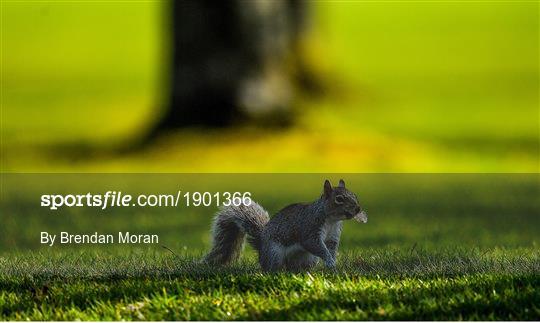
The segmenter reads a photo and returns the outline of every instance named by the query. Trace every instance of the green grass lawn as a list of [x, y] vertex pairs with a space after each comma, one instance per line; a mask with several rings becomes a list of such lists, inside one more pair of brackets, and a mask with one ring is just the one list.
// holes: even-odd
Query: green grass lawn
[[198, 264], [193, 258], [162, 253], [117, 255], [104, 257], [90, 254], [36, 255], [29, 257], [23, 254], [1, 259], [0, 265], [0, 318], [24, 320], [295, 320], [535, 320], [540, 316], [540, 291], [540, 256], [537, 250], [495, 250], [488, 252], [457, 250], [434, 253], [417, 250], [395, 250], [377, 251], [368, 249], [353, 255], [342, 255], [336, 272], [315, 271], [303, 274], [278, 273], [262, 274], [251, 260], [222, 270]]
[[127, 143], [141, 135], [160, 116], [165, 98], [167, 62], [167, 20], [165, 4], [159, 1], [127, 2], [44, 2], [4, 1], [2, 5], [2, 167], [6, 171], [214, 172], [538, 172], [539, 37], [538, 3], [533, 1], [431, 2], [311, 1], [310, 31], [304, 45], [306, 60], [323, 83], [324, 95], [315, 98], [298, 93], [292, 107], [300, 113], [294, 127], [268, 131], [248, 126], [220, 131], [185, 130], [157, 142], [147, 149], [129, 154], [109, 152], [111, 148]]
[[[4, 218], [0, 234], [0, 319], [144, 320], [163, 319], [226, 320], [325, 319], [432, 319], [531, 320], [540, 317], [540, 252], [538, 247], [540, 232], [540, 189], [537, 175], [349, 174], [338, 175], [310, 174], [136, 174], [36, 175], [12, 174], [4, 177], [6, 189], [1, 210]], [[327, 271], [322, 266], [303, 274], [280, 273], [266, 274], [260, 271], [253, 251], [248, 246], [240, 262], [227, 268], [208, 267], [197, 262], [210, 246], [209, 226], [215, 208], [121, 208], [100, 212], [86, 208], [64, 209], [54, 213], [35, 206], [42, 192], [102, 192], [111, 186], [124, 192], [170, 192], [176, 189], [193, 190], [204, 187], [212, 191], [251, 189], [254, 198], [273, 213], [293, 201], [308, 201], [318, 197], [324, 177], [346, 179], [350, 188], [357, 193], [369, 216], [368, 224], [345, 223], [336, 271]], [[140, 233], [157, 233], [160, 237], [159, 245], [39, 246], [39, 231], [84, 233], [103, 232], [113, 233], [119, 230]]]

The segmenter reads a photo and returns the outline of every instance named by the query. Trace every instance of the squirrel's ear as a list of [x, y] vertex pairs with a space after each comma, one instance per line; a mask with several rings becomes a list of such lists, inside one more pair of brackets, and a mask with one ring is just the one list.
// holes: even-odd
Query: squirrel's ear
[[327, 198], [331, 196], [333, 190], [331, 184], [329, 180], [325, 180], [324, 185], [324, 196]]
[[345, 183], [343, 179], [340, 179], [339, 184], [338, 186], [342, 188], [345, 188]]

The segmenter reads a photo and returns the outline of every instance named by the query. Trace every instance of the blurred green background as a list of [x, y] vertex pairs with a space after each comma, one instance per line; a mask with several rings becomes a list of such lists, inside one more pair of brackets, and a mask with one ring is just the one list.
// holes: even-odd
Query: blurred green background
[[244, 126], [219, 130], [186, 129], [163, 138], [143, 150], [120, 153], [114, 149], [144, 132], [160, 114], [167, 88], [165, 79], [168, 63], [166, 4], [159, 1], [71, 2], [1, 1], [2, 171], [203, 172], [207, 171], [280, 172], [537, 172], [539, 167], [539, 5], [537, 1], [429, 2], [311, 1], [310, 28], [303, 45], [305, 59], [322, 80], [325, 91], [323, 96], [296, 95], [293, 105], [301, 112], [294, 127], [277, 129]]

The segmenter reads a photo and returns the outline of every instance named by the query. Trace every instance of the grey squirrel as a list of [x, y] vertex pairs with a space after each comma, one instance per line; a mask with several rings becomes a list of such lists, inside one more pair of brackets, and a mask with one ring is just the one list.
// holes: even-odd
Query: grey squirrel
[[268, 213], [261, 206], [254, 202], [249, 205], [232, 206], [224, 207], [216, 214], [212, 226], [212, 249], [202, 261], [210, 264], [225, 265], [235, 261], [240, 255], [246, 235], [250, 244], [258, 253], [260, 265], [264, 271], [276, 271], [281, 270], [300, 271], [309, 269], [316, 265], [320, 257], [327, 268], [336, 268], [336, 256], [341, 234], [343, 220], [354, 219], [362, 223], [367, 223], [367, 214], [361, 209], [357, 196], [352, 192], [345, 188], [345, 182], [340, 179], [338, 187], [332, 187], [328, 179], [324, 183], [323, 193], [320, 198], [309, 204], [300, 203], [292, 204], [282, 209], [270, 220]]

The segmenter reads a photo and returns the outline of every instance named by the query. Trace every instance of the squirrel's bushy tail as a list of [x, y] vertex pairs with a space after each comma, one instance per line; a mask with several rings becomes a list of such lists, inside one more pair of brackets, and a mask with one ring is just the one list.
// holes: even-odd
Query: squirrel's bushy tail
[[248, 236], [248, 242], [257, 250], [259, 250], [260, 244], [260, 235], [263, 228], [269, 221], [269, 215], [261, 206], [252, 201], [249, 206], [244, 205], [223, 207], [216, 213], [212, 226], [212, 249], [205, 257], [203, 261], [207, 263], [225, 265], [230, 263], [238, 258], [242, 250], [246, 233]]

